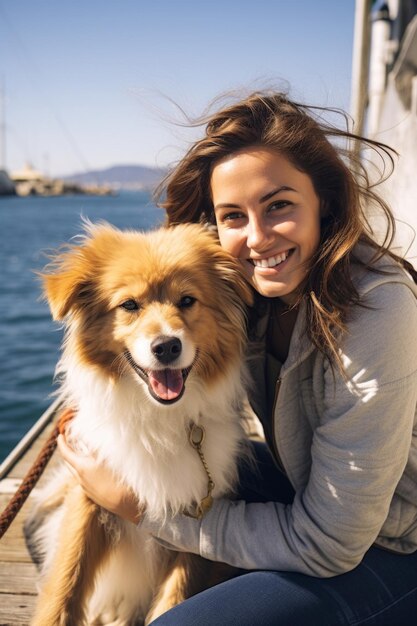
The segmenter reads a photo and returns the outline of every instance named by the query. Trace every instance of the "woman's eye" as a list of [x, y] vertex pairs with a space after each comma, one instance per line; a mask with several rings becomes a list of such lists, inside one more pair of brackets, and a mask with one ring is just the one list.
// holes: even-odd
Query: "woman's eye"
[[271, 204], [268, 208], [269, 212], [270, 211], [280, 210], [289, 206], [292, 204], [290, 201], [284, 200], [279, 200], [281, 201], [276, 201]]
[[190, 308], [196, 302], [196, 298], [195, 297], [186, 295], [181, 298], [178, 304], [178, 307], [182, 309], [185, 308]]
[[138, 304], [135, 300], [131, 299], [127, 300], [119, 306], [127, 311], [134, 311], [139, 309], [139, 305]]
[[227, 213], [221, 217], [221, 222], [224, 222], [233, 221], [241, 218], [245, 216], [240, 212], [236, 211], [233, 212]]

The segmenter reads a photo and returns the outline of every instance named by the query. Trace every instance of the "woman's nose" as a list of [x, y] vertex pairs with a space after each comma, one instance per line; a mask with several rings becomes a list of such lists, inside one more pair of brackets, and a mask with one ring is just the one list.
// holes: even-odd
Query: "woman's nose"
[[272, 233], [266, 224], [262, 220], [258, 218], [249, 219], [247, 226], [247, 247], [255, 249], [261, 249], [267, 246], [270, 242], [272, 237]]

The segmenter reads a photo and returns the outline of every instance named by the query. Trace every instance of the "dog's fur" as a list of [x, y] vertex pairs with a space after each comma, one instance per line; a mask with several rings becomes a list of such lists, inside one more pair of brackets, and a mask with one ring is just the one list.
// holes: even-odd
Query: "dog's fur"
[[[145, 233], [119, 231], [106, 224], [89, 226], [82, 242], [58, 254], [42, 277], [54, 320], [65, 320], [66, 330], [63, 355], [58, 367], [64, 401], [77, 412], [67, 431], [67, 439], [75, 449], [91, 451], [111, 468], [116, 476], [138, 496], [149, 517], [162, 523], [168, 514], [180, 514], [202, 500], [207, 494], [207, 477], [197, 451], [191, 446], [187, 435], [192, 422], [205, 428], [203, 453], [215, 485], [214, 498], [231, 493], [237, 479], [237, 462], [244, 446], [244, 435], [239, 416], [246, 383], [242, 356], [245, 342], [245, 306], [251, 302], [251, 290], [240, 273], [238, 263], [221, 249], [214, 236], [205, 228], [192, 224]], [[33, 515], [26, 525], [29, 542], [41, 556], [43, 580], [33, 626], [97, 624], [126, 625], [149, 621], [216, 580], [206, 573], [210, 564], [199, 557], [162, 548], [147, 532], [106, 512], [90, 501], [63, 465], [57, 477], [42, 491]]]

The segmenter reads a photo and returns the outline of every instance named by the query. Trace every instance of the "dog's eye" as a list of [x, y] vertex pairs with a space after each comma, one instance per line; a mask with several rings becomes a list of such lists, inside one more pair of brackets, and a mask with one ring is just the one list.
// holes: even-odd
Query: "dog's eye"
[[139, 305], [138, 304], [135, 300], [131, 299], [129, 299], [121, 304], [120, 307], [126, 310], [127, 311], [134, 311], [139, 309]]
[[196, 302], [196, 298], [186, 295], [181, 298], [178, 304], [179, 309], [180, 308], [189, 308]]

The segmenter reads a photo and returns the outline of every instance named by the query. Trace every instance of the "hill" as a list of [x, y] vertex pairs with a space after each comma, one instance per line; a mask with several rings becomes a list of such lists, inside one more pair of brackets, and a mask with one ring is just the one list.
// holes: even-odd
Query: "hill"
[[152, 189], [158, 184], [167, 172], [161, 168], [155, 168], [139, 165], [119, 165], [110, 167], [105, 169], [76, 173], [62, 177], [63, 180], [85, 186], [96, 185], [110, 187], [114, 189], [127, 189], [131, 190]]

